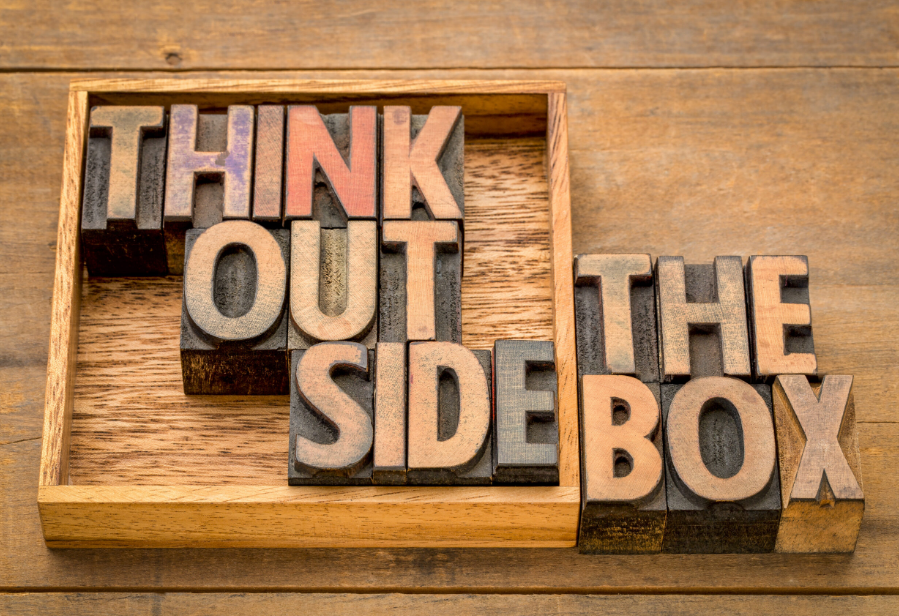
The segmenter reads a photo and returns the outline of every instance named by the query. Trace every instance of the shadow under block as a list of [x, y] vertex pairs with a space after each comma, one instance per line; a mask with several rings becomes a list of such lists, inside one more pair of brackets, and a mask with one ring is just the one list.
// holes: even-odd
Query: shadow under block
[[375, 432], [373, 450], [372, 482], [377, 485], [401, 485], [406, 483], [407, 390], [406, 343], [378, 343], [376, 349], [376, 360], [374, 374], [374, 420]]
[[492, 377], [491, 352], [487, 350], [473, 350], [448, 342], [414, 342], [409, 345], [408, 435], [408, 459], [407, 480], [410, 485], [490, 485], [493, 477], [493, 451], [495, 439], [492, 429]]
[[575, 260], [575, 285], [574, 289], [576, 337], [579, 379], [586, 375], [624, 374], [634, 376], [644, 383], [659, 382], [659, 356], [655, 293], [651, 260], [649, 254], [615, 255], [578, 255]]
[[406, 342], [412, 340], [429, 340], [446, 341], [462, 344], [462, 234], [457, 222], [446, 221], [384, 221], [380, 248], [379, 307], [378, 342]]
[[559, 450], [557, 376], [555, 366], [553, 342], [528, 340], [497, 340], [494, 345], [495, 428], [494, 467], [494, 483], [559, 485]]
[[284, 164], [285, 123], [285, 107], [281, 105], [259, 105], [256, 109], [256, 128], [254, 162], [252, 218], [254, 222], [269, 227], [282, 227], [282, 205]]
[[458, 106], [433, 106], [428, 115], [412, 115], [410, 107], [400, 106], [385, 106], [382, 124], [381, 171], [382, 219], [387, 220], [456, 220], [461, 222], [464, 218], [464, 118]]
[[656, 267], [656, 295], [658, 319], [661, 382], [683, 382], [690, 378], [709, 376], [730, 376], [749, 379], [751, 370], [742, 261], [740, 257], [730, 256], [716, 257], [713, 264], [685, 265], [682, 257], [658, 257]]
[[351, 106], [348, 114], [321, 115], [315, 106], [288, 106], [285, 213], [285, 222], [300, 219], [313, 219], [319, 221], [322, 228], [345, 228], [349, 219], [377, 219], [378, 139], [378, 125], [377, 108], [373, 106]]
[[793, 374], [816, 375], [817, 367], [812, 330], [809, 294], [809, 269], [807, 256], [751, 256], [748, 261], [745, 274], [748, 303], [749, 330], [752, 347], [752, 367], [753, 377], [760, 381], [769, 382], [780, 374]]
[[81, 235], [84, 260], [90, 276], [164, 276], [167, 272], [166, 250], [162, 225], [166, 145], [165, 112], [163, 107], [119, 107], [101, 106], [92, 109], [85, 164]]
[[200, 114], [196, 105], [176, 105], [171, 106], [163, 225], [165, 237], [169, 272], [173, 274], [182, 274], [184, 265], [184, 246], [186, 230], [193, 228], [208, 228], [224, 220], [249, 219], [251, 214], [251, 198], [254, 122], [254, 108], [246, 105], [231, 105], [226, 114]]
[[368, 485], [372, 484], [373, 401], [375, 352], [357, 343], [345, 342], [328, 342], [303, 350], [291, 351], [290, 400], [290, 427], [288, 485]]
[[659, 408], [660, 384], [643, 384], [634, 377], [614, 375], [586, 375], [581, 380], [581, 510], [578, 543], [580, 553], [603, 554], [630, 554], [657, 553], [661, 551], [667, 516], [667, 504], [663, 458], [663, 433]]
[[776, 378], [773, 387], [774, 408], [778, 442], [783, 508], [775, 551], [797, 553], [852, 552], [855, 548], [865, 508], [854, 403], [852, 393], [853, 377], [828, 375], [821, 384], [809, 384], [807, 377], [800, 375], [781, 375]]
[[668, 513], [662, 551], [668, 553], [764, 553], [773, 551], [781, 513], [780, 485], [772, 413], [771, 386], [764, 384], [751, 385], [741, 380], [724, 377], [706, 377], [692, 380], [683, 385], [661, 385], [661, 393], [665, 443], [666, 485]]
[[378, 324], [378, 232], [376, 220], [351, 220], [344, 229], [321, 229], [318, 220], [296, 220], [291, 223], [291, 262], [301, 265], [291, 270], [288, 346], [290, 350], [308, 348], [317, 342], [346, 340], [359, 342], [372, 350], [377, 342]]
[[288, 317], [286, 292], [289, 269], [289, 233], [285, 230], [268, 230], [248, 221], [227, 221], [207, 229], [190, 229], [186, 236], [186, 263], [181, 322], [181, 357], [184, 394], [285, 395], [289, 392], [287, 340]]

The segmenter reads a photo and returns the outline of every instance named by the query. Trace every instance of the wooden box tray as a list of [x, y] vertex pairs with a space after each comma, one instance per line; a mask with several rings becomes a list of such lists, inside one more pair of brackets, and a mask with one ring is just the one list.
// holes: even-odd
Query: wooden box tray
[[[45, 540], [50, 547], [425, 547], [562, 547], [576, 544], [579, 507], [579, 461], [565, 84], [555, 82], [497, 81], [91, 80], [71, 83], [58, 237], [38, 503]], [[78, 244], [83, 167], [89, 109], [95, 104], [169, 104], [190, 102], [208, 110], [234, 104], [285, 103], [317, 104], [323, 113], [345, 112], [349, 104], [410, 105], [415, 113], [426, 113], [432, 105], [461, 105], [465, 116], [465, 268], [462, 288], [464, 345], [491, 349], [495, 339], [554, 339], [559, 380], [560, 486], [552, 487], [289, 487], [286, 482], [289, 409], [287, 396], [185, 396], [182, 391], [179, 354], [181, 277], [90, 279], [83, 270]]]

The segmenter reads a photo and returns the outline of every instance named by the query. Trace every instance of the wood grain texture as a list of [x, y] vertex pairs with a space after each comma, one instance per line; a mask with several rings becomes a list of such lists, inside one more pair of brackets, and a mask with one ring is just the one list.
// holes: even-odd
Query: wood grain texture
[[261, 105], [256, 108], [256, 129], [254, 157], [253, 193], [252, 218], [254, 222], [274, 226], [280, 226], [282, 221], [282, 208], [285, 140], [285, 107], [281, 105]]
[[[565, 79], [570, 91], [573, 229], [576, 252], [645, 252], [684, 255], [692, 262], [709, 262], [718, 254], [807, 254], [810, 258], [817, 356], [821, 373], [853, 373], [867, 508], [855, 555], [770, 555], [621, 557], [579, 556], [575, 550], [126, 550], [49, 550], [43, 545], [36, 500], [51, 304], [65, 135], [69, 74], [0, 74], [0, 99], [14, 122], [0, 123], [1, 198], [21, 203], [32, 215], [24, 219], [13, 215], [14, 208], [0, 208], [0, 264], [5, 347], [0, 375], [3, 418], [0, 422], [0, 492], [3, 547], [0, 551], [0, 582], [5, 589], [215, 590], [391, 591], [413, 588], [420, 592], [475, 590], [483, 592], [783, 592], [837, 594], [888, 592], [898, 587], [897, 497], [892, 478], [899, 467], [894, 402], [899, 392], [899, 321], [894, 261], [899, 247], [894, 206], [899, 182], [892, 170], [899, 127], [899, 95], [895, 70], [557, 71], [317, 72], [316, 78], [444, 78]], [[836, 598], [776, 596], [775, 612], [822, 610], [815, 601], [834, 602], [840, 610], [852, 603], [890, 599], [881, 597]], [[681, 594], [662, 598], [669, 610], [676, 599], [700, 602], [721, 599], [752, 614], [768, 599], [759, 596], [713, 598]], [[507, 185], [524, 201], [523, 192], [545, 200], [546, 183], [541, 196], [536, 186]], [[293, 74], [232, 73], [197, 77], [289, 77]], [[542, 169], [542, 154], [538, 147], [527, 163]], [[536, 261], [549, 272], [548, 237], [544, 261]], [[507, 323], [484, 310], [502, 328]], [[487, 187], [480, 198], [496, 198]], [[730, 216], [708, 216], [722, 209]]]
[[374, 616], [429, 613], [435, 616], [452, 615], [504, 616], [508, 614], [534, 613], [575, 616], [601, 613], [608, 616], [631, 616], [636, 613], [661, 613], [667, 616], [692, 616], [697, 613], [725, 613], [734, 616], [780, 615], [786, 613], [797, 616], [816, 615], [824, 611], [835, 610], [847, 616], [891, 616], [899, 607], [899, 599], [892, 596], [815, 597], [811, 596], [727, 596], [645, 595], [641, 596], [553, 595], [404, 594], [398, 593], [363, 594], [319, 593], [304, 595], [285, 593], [263, 594], [241, 593], [69, 593], [49, 594], [20, 594], [0, 595], [0, 609], [10, 616], [23, 616], [39, 612], [47, 616], [119, 616], [124, 613], [140, 616], [179, 616], [183, 614], [227, 613], [233, 616], [253, 616], [262, 613], [272, 616], [289, 616], [299, 611], [308, 615], [353, 616], [362, 613]]
[[[362, 69], [520, 68], [529, 69], [631, 67], [896, 66], [895, 39], [898, 18], [889, 3], [865, 0], [853, 4], [831, 0], [809, 4], [800, 0], [767, 0], [734, 7], [716, 0], [691, 0], [674, 6], [662, 0], [635, 3], [624, 0], [597, 4], [580, 0], [566, 0], [550, 7], [540, 2], [486, 4], [472, 0], [447, 5], [433, 0], [410, 5], [394, 0], [373, 7], [361, 0], [331, 6], [326, 4], [305, 6], [258, 3], [248, 12], [241, 3], [204, 0], [187, 4], [165, 0], [146, 12], [116, 11], [107, 2], [80, 8], [48, 0], [31, 5], [14, 4], [7, 8], [0, 38], [4, 43], [3, 69], [57, 68], [64, 70], [161, 70], [285, 69], [289, 70]], [[427, 32], [426, 40], [403, 33]], [[302, 23], [302, 37], [294, 36], [296, 23]], [[218, 16], [212, 27], [205, 18], [212, 13]], [[72, 23], [84, 23], [80, 29], [68, 29]]]
[[376, 358], [374, 370], [374, 418], [375, 432], [373, 448], [373, 458], [372, 481], [375, 485], [401, 485], [406, 483], [407, 463], [407, 358], [405, 343], [378, 343], [376, 349]]
[[855, 548], [865, 507], [858, 447], [855, 405], [852, 398], [852, 376], [827, 375], [820, 384], [810, 384], [804, 375], [779, 375], [775, 381], [772, 391], [777, 432], [783, 511], [775, 550], [782, 552], [852, 552]]

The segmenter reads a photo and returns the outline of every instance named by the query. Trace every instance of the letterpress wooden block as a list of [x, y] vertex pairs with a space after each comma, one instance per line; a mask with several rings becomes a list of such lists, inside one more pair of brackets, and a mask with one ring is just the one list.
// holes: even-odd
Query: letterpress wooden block
[[371, 485], [372, 478], [373, 410], [373, 383], [370, 376], [373, 369], [374, 353], [358, 343], [344, 342], [328, 342], [291, 353], [291, 405], [288, 485]]
[[659, 408], [660, 384], [645, 384], [632, 377], [613, 375], [587, 375], [581, 378], [581, 464], [582, 500], [578, 544], [579, 552], [613, 554], [657, 553], [661, 550], [667, 515], [667, 504], [663, 466], [663, 442]]
[[379, 291], [379, 342], [403, 342], [413, 340], [434, 340], [462, 343], [461, 318], [462, 236], [457, 223], [448, 221], [384, 221], [382, 228]]
[[852, 394], [853, 376], [826, 376], [821, 384], [810, 385], [806, 377], [799, 375], [781, 375], [774, 381], [773, 394], [779, 456], [783, 508], [775, 550], [779, 552], [854, 552], [865, 507], [857, 435], [855, 409]]
[[460, 345], [447, 342], [414, 342], [409, 345], [408, 434], [408, 483], [418, 485], [489, 485], [493, 474], [492, 453], [494, 442], [491, 433], [491, 354], [489, 350], [470, 350]]
[[298, 265], [291, 270], [290, 301], [291, 315], [288, 339], [288, 349], [306, 348], [318, 342], [348, 340], [360, 342], [372, 350], [377, 342], [378, 271], [378, 233], [376, 221], [351, 220], [345, 229], [321, 229], [318, 220], [294, 220], [291, 227], [291, 262]]
[[402, 343], [378, 343], [376, 348], [374, 420], [375, 429], [372, 478], [373, 483], [385, 485], [400, 485], [406, 483], [406, 439], [407, 427], [406, 389], [407, 385], [406, 364], [406, 345]]
[[256, 139], [253, 182], [254, 188], [252, 216], [253, 221], [268, 227], [280, 227], [282, 223], [282, 207], [285, 125], [285, 107], [281, 105], [261, 105], [257, 107], [256, 132]]
[[382, 205], [383, 219], [448, 220], [462, 221], [464, 217], [463, 183], [464, 169], [464, 118], [459, 107], [433, 106], [428, 115], [412, 115], [409, 107], [385, 106], [383, 120], [382, 153]]
[[164, 276], [167, 271], [166, 254], [162, 223], [166, 141], [164, 107], [101, 106], [92, 109], [86, 160], [81, 230], [84, 259], [91, 276]]
[[769, 381], [779, 374], [796, 374], [813, 375], [818, 372], [811, 326], [811, 315], [808, 290], [808, 261], [806, 256], [751, 256], [746, 267], [746, 282], [749, 301], [749, 328], [752, 345], [753, 361], [753, 376], [760, 381]]
[[171, 105], [165, 198], [164, 225], [169, 273], [182, 274], [184, 264], [184, 237], [188, 228], [208, 228], [224, 220], [250, 219], [250, 188], [252, 180], [252, 158], [254, 123], [254, 111], [252, 106], [237, 105], [229, 107], [227, 115], [217, 114], [199, 114], [196, 105]]
[[553, 341], [497, 340], [494, 345], [496, 410], [495, 415], [494, 482], [510, 484], [559, 484], [557, 383]]
[[725, 375], [746, 378], [750, 377], [750, 360], [742, 263], [739, 257], [719, 257], [715, 258], [714, 265], [684, 265], [683, 257], [658, 257], [656, 272], [660, 357], [660, 371], [663, 382], [680, 382], [692, 377]]
[[668, 513], [662, 551], [672, 553], [764, 553], [774, 550], [781, 510], [780, 485], [774, 432], [770, 386], [764, 384], [752, 385], [740, 380], [726, 377], [700, 377], [681, 385], [661, 385], [662, 407], [665, 436], [666, 486]]
[[286, 200], [285, 220], [314, 219], [321, 223], [322, 228], [344, 228], [348, 219], [377, 219], [377, 152], [378, 124], [376, 107], [350, 107], [349, 114], [335, 114], [322, 116], [314, 106], [289, 106], [288, 111]]
[[185, 394], [285, 395], [289, 392], [287, 342], [287, 295], [289, 235], [286, 230], [268, 230], [248, 221], [227, 221], [206, 229], [190, 229], [186, 235], [184, 294], [181, 324], [181, 359], [184, 390]]
[[577, 353], [579, 378], [588, 374], [618, 374], [635, 376], [643, 382], [659, 382], [658, 339], [656, 320], [656, 308], [651, 259], [647, 254], [611, 255], [578, 255], [575, 260], [575, 297]]

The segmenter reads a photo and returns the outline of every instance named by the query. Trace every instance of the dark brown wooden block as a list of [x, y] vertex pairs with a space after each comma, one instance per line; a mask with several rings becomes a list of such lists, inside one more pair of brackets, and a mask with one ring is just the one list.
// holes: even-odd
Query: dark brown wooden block
[[250, 219], [251, 208], [250, 189], [252, 181], [252, 158], [254, 123], [254, 107], [243, 105], [229, 106], [227, 114], [199, 114], [196, 105], [171, 105], [165, 196], [164, 227], [169, 273], [182, 274], [184, 265], [184, 237], [188, 228], [208, 228], [224, 220]]
[[322, 228], [344, 228], [348, 219], [377, 219], [378, 120], [376, 106], [352, 106], [347, 114], [334, 114], [322, 116], [314, 106], [305, 105], [288, 107], [287, 152], [287, 172], [285, 206], [285, 221], [300, 219], [314, 219], [321, 223]]
[[384, 221], [382, 228], [379, 288], [379, 329], [378, 340], [382, 342], [404, 342], [412, 340], [434, 340], [462, 343], [461, 318], [462, 236], [457, 223], [448, 221]]
[[227, 221], [206, 229], [190, 229], [186, 235], [186, 260], [180, 343], [183, 384], [185, 394], [285, 395], [289, 392], [287, 341], [287, 284], [289, 269], [289, 233], [285, 230], [269, 230], [248, 221]]
[[807, 377], [800, 375], [780, 375], [773, 384], [774, 411], [777, 435], [783, 508], [775, 550], [779, 552], [852, 552], [855, 548], [865, 507], [854, 403], [852, 393], [853, 376], [827, 375], [821, 383], [809, 384]]
[[321, 229], [318, 220], [294, 220], [291, 227], [291, 263], [303, 264], [291, 270], [290, 298], [291, 316], [288, 337], [288, 349], [307, 348], [316, 342], [347, 340], [362, 342], [368, 349], [373, 349], [377, 341], [378, 275], [378, 235], [377, 222], [373, 220], [351, 220], [344, 229]]
[[684, 265], [683, 257], [659, 257], [656, 266], [656, 292], [658, 312], [661, 382], [681, 382], [691, 377], [720, 376], [750, 377], [750, 360], [742, 263], [740, 257], [719, 257], [715, 258], [713, 265]]
[[749, 312], [749, 329], [752, 346], [752, 364], [753, 376], [759, 381], [769, 381], [779, 374], [793, 374], [816, 375], [817, 367], [811, 324], [811, 315], [808, 286], [809, 276], [808, 258], [804, 256], [751, 256], [746, 266], [746, 282]]
[[257, 109], [253, 184], [254, 188], [252, 216], [253, 221], [268, 227], [282, 227], [282, 205], [285, 131], [285, 107], [281, 105], [259, 105]]
[[656, 321], [656, 306], [651, 257], [647, 254], [578, 255], [575, 260], [575, 317], [579, 379], [586, 374], [618, 374], [635, 376], [643, 382], [659, 382], [658, 331]]
[[382, 205], [383, 219], [448, 220], [462, 221], [464, 217], [464, 118], [460, 107], [438, 106], [432, 107], [428, 115], [412, 115], [409, 107], [387, 105], [384, 109], [382, 136]]
[[494, 384], [496, 395], [495, 417], [494, 482], [509, 484], [559, 484], [557, 383], [553, 341], [497, 340], [494, 345]]
[[375, 431], [373, 457], [372, 483], [384, 485], [400, 485], [406, 483], [406, 454], [407, 414], [406, 394], [407, 382], [406, 359], [406, 343], [378, 343], [376, 347], [374, 421]]
[[346, 342], [329, 342], [316, 345], [308, 349], [291, 352], [290, 398], [291, 402], [288, 485], [366, 485], [372, 483], [373, 405], [373, 381], [370, 377], [374, 369], [375, 354], [358, 343]]
[[657, 383], [645, 384], [633, 377], [614, 375], [587, 375], [581, 378], [580, 408], [581, 444], [581, 511], [578, 540], [580, 553], [623, 554], [656, 553], [661, 551], [667, 516], [667, 504], [663, 463], [663, 440], [659, 407], [660, 387]]
[[414, 342], [409, 344], [408, 435], [408, 483], [415, 485], [490, 485], [493, 474], [493, 454], [494, 440], [492, 436], [491, 354], [489, 350], [473, 350], [448, 342]]
[[668, 513], [662, 551], [670, 553], [766, 553], [774, 549], [781, 512], [780, 486], [772, 412], [771, 389], [767, 384], [751, 385], [738, 379], [723, 377], [700, 377], [681, 385], [661, 385], [662, 409], [665, 433], [666, 486]]
[[90, 276], [164, 276], [167, 272], [166, 253], [162, 225], [166, 140], [164, 107], [101, 106], [92, 108], [85, 167], [81, 230], [83, 256]]

